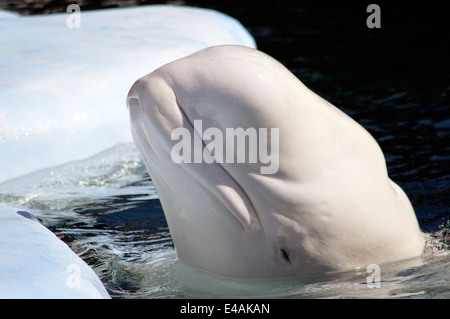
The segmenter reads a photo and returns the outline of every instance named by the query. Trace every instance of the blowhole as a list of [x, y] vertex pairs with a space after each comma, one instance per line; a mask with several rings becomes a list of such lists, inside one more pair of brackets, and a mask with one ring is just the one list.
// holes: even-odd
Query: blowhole
[[283, 260], [284, 262], [291, 263], [292, 263], [290, 256], [287, 250], [283, 248], [282, 247], [279, 251], [279, 255], [282, 261]]

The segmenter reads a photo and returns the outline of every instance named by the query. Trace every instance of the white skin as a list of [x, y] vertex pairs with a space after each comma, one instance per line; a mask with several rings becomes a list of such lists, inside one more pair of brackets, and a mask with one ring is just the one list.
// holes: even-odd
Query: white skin
[[[219, 46], [209, 48], [168, 64], [140, 79], [131, 88], [128, 99], [133, 137], [157, 189], [178, 255], [181, 261], [220, 275], [239, 277], [267, 277], [350, 270], [356, 267], [398, 261], [420, 256], [425, 243], [412, 207], [403, 191], [389, 179], [383, 154], [377, 143], [365, 129], [335, 107], [308, 89], [280, 63], [260, 51], [240, 46]], [[192, 124], [196, 120], [202, 120], [204, 130], [209, 127], [220, 128], [224, 133], [226, 128], [279, 128], [279, 170], [274, 174], [260, 174], [261, 163], [186, 163], [176, 164], [171, 159], [171, 150], [178, 141], [170, 138], [174, 129], [184, 127], [194, 134]]]

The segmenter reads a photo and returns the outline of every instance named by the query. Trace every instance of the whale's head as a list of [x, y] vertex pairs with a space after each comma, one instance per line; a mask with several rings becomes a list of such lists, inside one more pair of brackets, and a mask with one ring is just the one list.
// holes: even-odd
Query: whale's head
[[158, 192], [177, 252], [181, 261], [218, 274], [241, 277], [280, 276], [329, 271], [347, 270], [355, 267], [409, 258], [420, 255], [424, 243], [413, 210], [404, 192], [388, 178], [383, 155], [375, 140], [357, 123], [306, 87], [280, 63], [260, 51], [240, 46], [218, 46], [209, 48], [168, 64], [141, 78], [132, 86], [127, 99], [130, 114], [132, 134]]

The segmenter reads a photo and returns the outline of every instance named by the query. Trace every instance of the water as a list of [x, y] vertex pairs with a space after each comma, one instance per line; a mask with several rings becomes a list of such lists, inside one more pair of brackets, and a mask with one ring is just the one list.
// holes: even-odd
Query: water
[[[153, 184], [134, 145], [121, 144], [90, 158], [39, 171], [0, 185], [0, 202], [25, 208], [37, 216], [97, 272], [113, 298], [257, 297], [308, 298], [384, 297], [393, 298], [450, 298], [450, 222], [449, 199], [450, 177], [450, 90], [449, 55], [445, 45], [448, 41], [448, 26], [430, 8], [396, 8], [382, 3], [382, 30], [369, 30], [365, 24], [366, 14], [364, 4], [342, 6], [307, 2], [301, 5], [290, 2], [273, 5], [260, 1], [235, 4], [228, 2], [215, 7], [239, 19], [255, 37], [259, 48], [282, 62], [310, 88], [340, 108], [364, 126], [378, 141], [384, 152], [391, 178], [401, 186], [411, 199], [421, 228], [427, 235], [427, 246], [422, 259], [382, 266], [380, 288], [368, 288], [367, 283], [367, 269], [360, 269], [346, 273], [271, 280], [236, 280], [213, 276], [181, 264], [177, 259], [168, 228]], [[196, 0], [193, 4], [213, 6]]]
[[121, 144], [85, 160], [72, 162], [56, 167], [42, 170], [0, 185], [0, 201], [12, 205], [24, 207], [34, 214], [64, 241], [97, 272], [112, 296], [116, 298], [190, 298], [247, 297], [314, 298], [357, 297], [400, 297], [445, 298], [449, 297], [450, 264], [449, 243], [450, 226], [448, 220], [428, 236], [428, 245], [423, 259], [382, 266], [381, 288], [368, 288], [366, 278], [369, 274], [365, 268], [345, 273], [268, 280], [256, 279], [240, 280], [222, 278], [199, 271], [179, 262], [177, 258], [166, 222], [154, 187], [143, 165], [140, 155], [133, 144]]

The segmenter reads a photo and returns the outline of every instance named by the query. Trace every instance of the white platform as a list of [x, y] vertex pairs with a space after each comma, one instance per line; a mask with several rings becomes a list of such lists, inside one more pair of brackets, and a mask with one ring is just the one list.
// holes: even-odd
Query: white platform
[[71, 13], [21, 17], [2, 11], [0, 18], [0, 182], [32, 172], [42, 168], [58, 165], [68, 161], [82, 159], [122, 142], [131, 142], [131, 137], [125, 99], [129, 89], [135, 80], [166, 63], [212, 45], [227, 44], [237, 44], [255, 47], [254, 40], [238, 21], [218, 12], [204, 9], [162, 5], [80, 12], [80, 28], [69, 28], [66, 22]]

